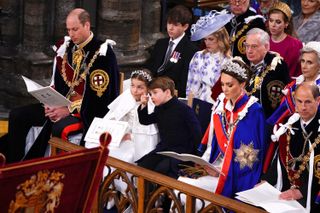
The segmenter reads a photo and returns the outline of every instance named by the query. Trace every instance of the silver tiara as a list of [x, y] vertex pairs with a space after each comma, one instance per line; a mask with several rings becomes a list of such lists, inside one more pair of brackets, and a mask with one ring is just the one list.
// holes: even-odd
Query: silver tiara
[[246, 80], [248, 79], [248, 76], [246, 72], [246, 69], [242, 67], [237, 63], [236, 63], [231, 60], [226, 60], [228, 61], [224, 63], [221, 68], [222, 70], [226, 70], [226, 71], [234, 73]]
[[146, 78], [149, 83], [150, 81], [151, 83], [152, 79], [151, 75], [146, 72], [143, 70], [136, 70], [131, 73], [131, 78], [135, 75], [141, 76], [145, 78], [145, 80]]

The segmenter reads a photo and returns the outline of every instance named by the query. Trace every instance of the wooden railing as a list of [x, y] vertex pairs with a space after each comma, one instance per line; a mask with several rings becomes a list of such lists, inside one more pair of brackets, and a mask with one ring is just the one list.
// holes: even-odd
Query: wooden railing
[[[150, 213], [155, 212], [161, 212], [161, 211], [157, 204], [161, 197], [167, 196], [171, 201], [171, 211], [180, 213], [184, 212], [189, 213], [195, 212], [195, 200], [198, 199], [201, 201], [202, 205], [200, 212], [222, 212], [227, 211], [250, 213], [250, 212], [254, 213], [265, 212], [265, 211], [225, 197], [176, 180], [174, 179], [146, 169], [122, 161], [109, 156], [106, 165], [108, 172], [108, 174], [101, 185], [98, 197], [97, 206], [93, 208], [93, 212], [102, 212], [105, 205], [108, 201], [113, 199], [116, 206], [119, 212], [123, 212], [128, 206], [131, 206], [132, 210], [131, 212], [140, 213], [146, 212]], [[49, 142], [52, 148], [53, 154], [58, 154], [59, 150], [68, 151], [72, 151], [85, 148], [70, 143], [57, 138], [52, 138]], [[117, 192], [115, 188], [115, 182], [120, 180], [126, 184], [126, 189], [124, 194]], [[180, 202], [180, 194], [186, 195], [186, 199], [185, 206]], [[204, 201], [208, 201], [210, 204], [204, 207]], [[151, 191], [150, 188], [154, 188], [156, 189]], [[156, 187], [149, 187], [150, 185]], [[178, 191], [181, 193], [174, 193]]]

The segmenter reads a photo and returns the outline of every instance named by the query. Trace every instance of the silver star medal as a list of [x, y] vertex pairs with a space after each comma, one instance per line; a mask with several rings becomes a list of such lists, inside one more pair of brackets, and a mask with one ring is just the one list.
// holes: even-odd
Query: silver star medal
[[239, 149], [234, 149], [235, 155], [236, 153], [235, 162], [239, 162], [240, 166], [240, 169], [242, 169], [246, 166], [248, 166], [251, 170], [252, 168], [254, 163], [260, 160], [258, 158], [259, 149], [254, 149], [253, 141], [251, 141], [249, 145], [244, 144], [241, 142]]

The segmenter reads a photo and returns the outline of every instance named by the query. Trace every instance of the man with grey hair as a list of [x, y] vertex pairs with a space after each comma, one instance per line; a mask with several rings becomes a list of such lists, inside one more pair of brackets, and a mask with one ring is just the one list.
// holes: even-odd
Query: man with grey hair
[[257, 15], [255, 10], [250, 7], [250, 0], [229, 0], [229, 4], [230, 6], [229, 10], [234, 16], [229, 23], [225, 26], [229, 34], [230, 38], [232, 56], [239, 56], [243, 58], [246, 58], [245, 51], [244, 42], [246, 37], [246, 33], [253, 28], [258, 28], [265, 29], [264, 19], [262, 15]]
[[267, 32], [258, 28], [253, 28], [247, 32], [246, 39], [244, 44], [247, 58], [246, 63], [251, 67], [252, 75], [251, 79], [246, 89], [249, 95], [253, 95], [257, 97], [264, 110], [267, 119], [279, 105], [282, 97], [282, 93], [281, 92], [285, 85], [287, 85], [290, 81], [288, 68], [286, 64], [279, 54], [274, 52], [269, 52], [270, 46], [269, 42], [270, 38]]

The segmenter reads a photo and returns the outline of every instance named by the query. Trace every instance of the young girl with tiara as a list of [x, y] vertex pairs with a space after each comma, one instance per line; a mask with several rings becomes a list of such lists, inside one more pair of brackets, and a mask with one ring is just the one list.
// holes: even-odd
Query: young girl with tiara
[[[137, 108], [140, 104], [140, 100], [141, 96], [147, 94], [147, 85], [152, 79], [150, 72], [147, 70], [136, 70], [131, 73], [130, 84], [130, 89], [125, 90], [122, 94], [117, 97], [108, 107], [109, 111], [103, 119], [115, 120], [120, 121], [124, 121], [128, 122], [128, 127], [125, 135], [120, 143], [119, 147], [111, 146], [109, 148], [110, 150], [109, 155], [116, 158], [127, 162], [132, 163], [139, 159], [147, 153], [154, 149], [158, 141], [158, 130], [156, 125], [140, 125], [137, 112]], [[87, 142], [85, 147], [90, 148], [98, 145], [91, 142]], [[153, 110], [154, 106], [150, 101], [148, 109]]]

